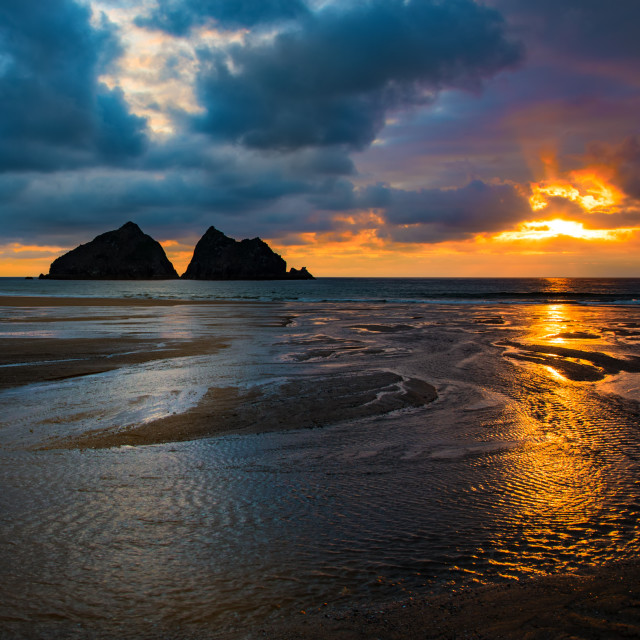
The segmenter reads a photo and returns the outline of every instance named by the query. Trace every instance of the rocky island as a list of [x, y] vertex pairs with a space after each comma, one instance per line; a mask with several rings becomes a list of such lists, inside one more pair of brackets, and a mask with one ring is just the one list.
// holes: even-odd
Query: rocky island
[[183, 279], [214, 280], [281, 280], [290, 279], [294, 280], [315, 279], [305, 268], [286, 270], [286, 261], [259, 238], [247, 239], [237, 241], [211, 226], [196, 245], [192, 259], [186, 271], [182, 276]]
[[56, 259], [51, 265], [48, 276], [41, 274], [40, 278], [72, 280], [81, 279], [145, 280], [178, 279], [178, 274], [166, 255], [161, 245], [150, 236], [146, 234], [133, 222], [128, 222], [119, 229], [101, 234], [90, 242], [81, 245]]
[[[81, 245], [54, 260], [47, 275], [41, 274], [40, 279], [87, 280], [148, 280], [175, 279], [179, 277], [160, 244], [150, 236], [146, 234], [133, 222], [128, 222], [119, 229], [101, 234], [90, 242]], [[236, 241], [211, 226], [196, 245], [192, 259], [182, 278], [201, 280], [299, 280], [315, 279], [304, 267], [298, 269], [292, 268], [287, 273], [285, 260], [259, 238]]]

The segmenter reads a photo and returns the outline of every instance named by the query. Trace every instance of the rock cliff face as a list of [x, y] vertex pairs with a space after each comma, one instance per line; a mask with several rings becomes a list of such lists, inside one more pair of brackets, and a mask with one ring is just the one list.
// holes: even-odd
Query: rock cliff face
[[178, 275], [159, 243], [145, 233], [134, 223], [128, 222], [120, 228], [100, 235], [90, 242], [79, 246], [71, 251], [58, 258], [51, 264], [49, 274], [41, 277], [52, 279], [107, 279], [130, 280], [163, 279], [176, 279]]
[[210, 227], [197, 244], [191, 261], [182, 278], [187, 279], [214, 280], [233, 280], [314, 279], [304, 267], [300, 270], [293, 269], [287, 274], [286, 262], [259, 238], [237, 241], [228, 237], [214, 227]]

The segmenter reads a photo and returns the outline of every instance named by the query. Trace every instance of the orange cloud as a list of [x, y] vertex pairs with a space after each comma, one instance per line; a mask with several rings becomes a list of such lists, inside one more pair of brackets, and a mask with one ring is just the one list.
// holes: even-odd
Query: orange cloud
[[531, 195], [529, 199], [532, 209], [538, 211], [546, 208], [549, 204], [549, 198], [554, 197], [564, 198], [579, 205], [583, 209], [588, 212], [613, 213], [618, 210], [618, 206], [624, 198], [623, 194], [594, 169], [585, 169], [583, 170], [570, 172], [567, 180], [546, 180], [531, 184]]
[[286, 244], [279, 244], [277, 238], [268, 242], [293, 266], [306, 266], [316, 276], [391, 277], [527, 277], [634, 276], [640, 273], [639, 234], [635, 233], [636, 229], [614, 230], [589, 230], [579, 223], [547, 221], [529, 224], [528, 234], [519, 235], [517, 231], [491, 236], [482, 233], [470, 240], [444, 242], [436, 244], [399, 243], [379, 238], [374, 228], [358, 232], [302, 234], [296, 238], [289, 237]]

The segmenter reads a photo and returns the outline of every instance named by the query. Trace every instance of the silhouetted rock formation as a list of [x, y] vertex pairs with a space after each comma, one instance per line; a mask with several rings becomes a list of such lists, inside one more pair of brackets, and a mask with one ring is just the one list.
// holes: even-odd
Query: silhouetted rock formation
[[212, 226], [206, 232], [196, 245], [192, 259], [182, 278], [187, 279], [214, 280], [234, 280], [313, 279], [306, 269], [286, 271], [286, 262], [259, 238], [237, 241], [227, 236]]
[[51, 265], [48, 275], [40, 278], [57, 279], [104, 279], [125, 280], [174, 279], [179, 276], [159, 243], [141, 230], [135, 223], [128, 222], [120, 228], [100, 235], [90, 242], [79, 246], [55, 260]]
[[292, 267], [287, 275], [287, 279], [302, 280], [315, 279], [313, 275], [307, 271], [307, 267], [303, 267], [299, 270]]

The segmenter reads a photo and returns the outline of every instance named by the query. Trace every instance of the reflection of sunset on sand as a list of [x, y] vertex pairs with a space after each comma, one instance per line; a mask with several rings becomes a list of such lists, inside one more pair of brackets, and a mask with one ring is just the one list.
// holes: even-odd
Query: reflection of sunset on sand
[[[572, 305], [548, 305], [533, 308], [528, 316], [530, 323], [525, 334], [512, 346], [536, 345], [534, 362], [541, 362], [524, 375], [521, 384], [543, 378], [532, 385], [536, 392], [521, 396], [522, 407], [527, 417], [521, 424], [526, 431], [522, 436], [533, 445], [506, 469], [508, 490], [504, 494], [504, 505], [522, 537], [520, 557], [510, 570], [537, 573], [547, 554], [564, 560], [568, 569], [579, 567], [582, 562], [589, 562], [598, 547], [603, 547], [620, 536], [619, 524], [609, 517], [603, 517], [607, 496], [620, 493], [619, 478], [606, 472], [608, 465], [622, 469], [629, 465], [627, 444], [630, 434], [615, 419], [624, 403], [611, 405], [591, 387], [571, 380], [590, 379], [577, 373], [578, 368], [597, 369], [595, 380], [603, 379], [608, 372], [607, 365], [640, 372], [640, 358], [629, 354], [629, 343], [616, 340], [616, 325], [625, 324], [625, 313], [617, 322], [611, 323], [611, 310], [585, 309]], [[621, 505], [620, 513], [629, 525], [635, 516]], [[584, 532], [578, 540], [572, 539], [575, 530]], [[498, 547], [504, 543], [499, 537], [495, 542]], [[566, 368], [566, 361], [574, 367]], [[545, 355], [545, 344], [550, 352]]]
[[[418, 304], [370, 302], [146, 302], [72, 300], [52, 306], [44, 299], [6, 308], [2, 324], [1, 463], [12, 488], [3, 500], [13, 525], [0, 539], [4, 554], [0, 600], [9, 611], [31, 611], [43, 634], [64, 633], [76, 615], [58, 600], [74, 597], [86, 632], [96, 637], [140, 638], [151, 623], [167, 637], [236, 637], [271, 624], [272, 637], [311, 638], [336, 624], [355, 637], [367, 637], [353, 607], [388, 611], [407, 638], [421, 637], [420, 624], [436, 615], [432, 604], [455, 593], [461, 617], [443, 620], [451, 635], [473, 627], [478, 603], [490, 613], [508, 596], [501, 583], [517, 584], [524, 614], [500, 619], [513, 631], [535, 619], [559, 630], [569, 623], [532, 604], [558, 589], [582, 593], [582, 579], [568, 575], [591, 573], [602, 594], [614, 593], [618, 575], [635, 576], [632, 564], [618, 573], [615, 562], [634, 562], [640, 551], [637, 472], [640, 449], [636, 401], [606, 386], [620, 375], [637, 376], [640, 327], [635, 308], [570, 304]], [[562, 298], [577, 283], [551, 279], [540, 284]], [[317, 626], [299, 625], [300, 609], [318, 617]], [[592, 628], [593, 619], [571, 618], [574, 630]], [[19, 634], [27, 623], [12, 621], [2, 627]], [[368, 612], [379, 637], [385, 622]], [[561, 598], [554, 605], [559, 613], [572, 605]], [[100, 613], [106, 606], [114, 617], [105, 622]]]

